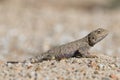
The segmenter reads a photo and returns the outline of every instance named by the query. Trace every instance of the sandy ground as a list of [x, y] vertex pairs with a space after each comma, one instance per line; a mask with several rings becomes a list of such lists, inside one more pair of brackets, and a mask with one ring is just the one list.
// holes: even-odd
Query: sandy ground
[[117, 58], [109, 57], [105, 55], [99, 55], [98, 58], [76, 58], [64, 59], [60, 61], [50, 60], [52, 61], [44, 61], [40, 63], [33, 63], [35, 64], [29, 63], [18, 63], [14, 64], [10, 63], [1, 63], [0, 66], [0, 80], [120, 80], [120, 58]]

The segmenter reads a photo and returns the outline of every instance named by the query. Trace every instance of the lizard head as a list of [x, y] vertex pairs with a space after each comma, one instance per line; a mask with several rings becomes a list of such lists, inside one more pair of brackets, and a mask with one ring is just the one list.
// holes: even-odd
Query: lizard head
[[102, 28], [97, 28], [99, 29], [95, 30], [92, 32], [88, 34], [88, 41], [90, 46], [94, 46], [95, 44], [103, 39], [108, 35], [108, 31]]

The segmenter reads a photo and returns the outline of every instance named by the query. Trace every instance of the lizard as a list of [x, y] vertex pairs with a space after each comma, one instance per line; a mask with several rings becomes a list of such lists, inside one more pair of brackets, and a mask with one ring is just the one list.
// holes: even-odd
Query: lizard
[[[46, 52], [42, 53], [37, 56], [35, 56], [26, 60], [22, 61], [25, 62], [29, 62], [34, 63], [41, 62], [47, 60], [60, 60], [64, 58], [67, 58], [65, 59], [73, 57], [79, 58], [83, 57], [84, 58], [92, 58], [96, 56], [94, 55], [89, 53], [90, 48], [92, 47], [97, 43], [103, 39], [108, 35], [108, 31], [107, 30], [102, 28], [99, 28], [91, 32], [86, 36], [81, 39], [79, 39], [75, 41], [74, 41], [58, 46], [51, 49]], [[19, 63], [17, 62], [12, 61], [14, 62], [11, 61], [8, 61], [8, 63]]]

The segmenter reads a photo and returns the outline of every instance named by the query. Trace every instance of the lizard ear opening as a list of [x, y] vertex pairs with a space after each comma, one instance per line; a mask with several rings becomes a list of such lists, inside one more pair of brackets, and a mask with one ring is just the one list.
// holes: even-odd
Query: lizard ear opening
[[95, 42], [94, 44], [95, 40], [95, 36], [91, 34], [89, 34], [88, 37], [88, 42], [90, 46], [94, 46]]

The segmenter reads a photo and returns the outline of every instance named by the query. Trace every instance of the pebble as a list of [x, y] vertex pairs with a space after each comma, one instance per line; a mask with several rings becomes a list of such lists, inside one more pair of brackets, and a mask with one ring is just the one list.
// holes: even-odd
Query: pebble
[[102, 80], [111, 80], [109, 78], [105, 77], [103, 77]]
[[118, 80], [118, 77], [114, 74], [110, 74], [110, 78], [112, 78], [114, 80]]

